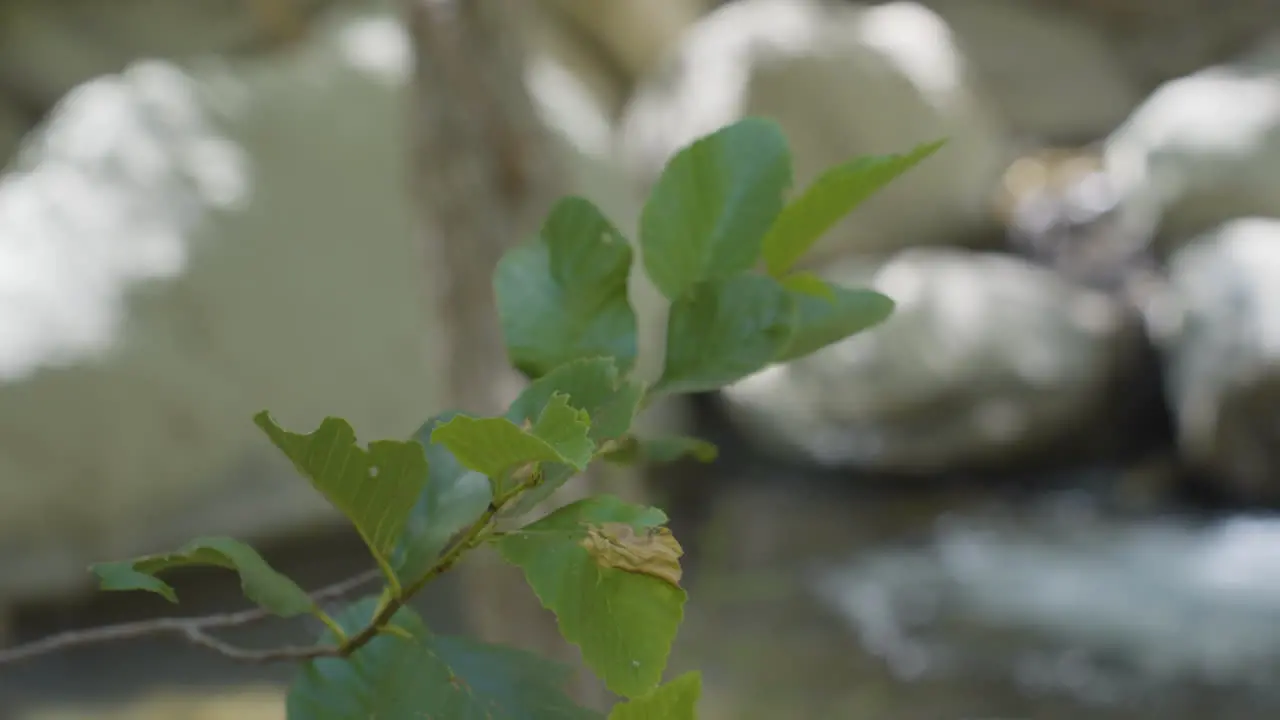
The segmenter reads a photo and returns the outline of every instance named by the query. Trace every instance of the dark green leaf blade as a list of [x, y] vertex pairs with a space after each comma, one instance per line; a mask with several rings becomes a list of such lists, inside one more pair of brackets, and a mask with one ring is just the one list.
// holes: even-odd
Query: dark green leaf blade
[[310, 596], [291, 579], [275, 570], [249, 545], [228, 537], [206, 537], [192, 540], [176, 552], [140, 557], [133, 560], [95, 564], [91, 569], [100, 579], [100, 587], [105, 590], [144, 590], [157, 593], [176, 603], [177, 597], [171, 586], [156, 577], [158, 573], [172, 568], [190, 566], [215, 566], [235, 571], [240, 575], [242, 588], [247, 598], [273, 614], [283, 617], [291, 617], [312, 612], [316, 607]]
[[[455, 718], [462, 720], [599, 720], [601, 715], [574, 705], [563, 691], [570, 675], [567, 668], [522, 651], [431, 634], [416, 613], [407, 608], [399, 611], [391, 623], [408, 635], [381, 635], [346, 659], [328, 658], [305, 662], [291, 688], [286, 702], [287, 720], [347, 720], [373, 718], [380, 720], [420, 720], [424, 718]], [[376, 597], [354, 604], [335, 619], [345, 631], [352, 634], [369, 622], [375, 609]]]
[[756, 372], [774, 360], [790, 341], [794, 310], [791, 296], [777, 281], [765, 276], [747, 274], [719, 282], [698, 284], [671, 306], [668, 322], [666, 355], [664, 371], [655, 388], [664, 392], [696, 392], [713, 390]]
[[614, 707], [608, 716], [608, 720], [694, 720], [702, 686], [700, 672], [689, 672], [657, 688], [649, 694], [642, 697], [620, 703]]
[[700, 139], [678, 152], [666, 165], [642, 211], [639, 230], [645, 273], [668, 299], [675, 301], [698, 282], [727, 279], [753, 267], [760, 257], [764, 237], [784, 206], [784, 195], [792, 184], [791, 158], [786, 139], [777, 123], [760, 118], [745, 118]]
[[869, 197], [942, 147], [944, 140], [918, 146], [904, 154], [861, 157], [828, 170], [783, 209], [763, 241], [763, 254], [769, 274], [781, 278], [827, 231]]
[[537, 238], [506, 253], [495, 270], [494, 285], [500, 319], [512, 364], [533, 379], [564, 363], [585, 357], [606, 356], [614, 358], [619, 368], [627, 370], [634, 364], [637, 353], [637, 318], [628, 298], [628, 280], [633, 254], [629, 243], [594, 204], [578, 196], [561, 199], [549, 214]]
[[400, 537], [413, 507], [427, 480], [428, 465], [422, 446], [414, 441], [376, 441], [369, 443], [367, 451], [357, 445], [354, 431], [345, 420], [331, 417], [324, 420], [315, 432], [303, 435], [282, 430], [265, 410], [255, 416], [255, 422], [276, 445], [329, 501], [350, 520], [376, 557], [385, 563]]
[[517, 424], [534, 421], [542, 414], [554, 394], [560, 393], [568, 396], [570, 406], [587, 411], [591, 421], [590, 437], [598, 442], [618, 437], [630, 429], [645, 389], [637, 381], [621, 378], [614, 358], [598, 357], [577, 360], [558, 367], [531, 383], [510, 407], [506, 417]]
[[[504, 559], [522, 568], [526, 578], [543, 605], [556, 614], [563, 637], [581, 648], [585, 662], [618, 694], [631, 698], [646, 694], [660, 682], [683, 611], [687, 593], [671, 580], [679, 580], [679, 547], [661, 525], [667, 520], [658, 509], [632, 506], [615, 497], [603, 495], [572, 503], [525, 527], [501, 537], [496, 544]], [[601, 555], [600, 547], [618, 548], [622, 541], [627, 551], [616, 556]], [[622, 531], [635, 534], [627, 543]]]
[[461, 413], [450, 411], [432, 418], [415, 434], [415, 438], [424, 446], [430, 469], [430, 477], [411, 513], [402, 536], [392, 556], [392, 565], [403, 585], [412, 582], [430, 569], [450, 540], [481, 517], [493, 499], [492, 485], [486, 476], [463, 466], [444, 445], [430, 442], [432, 430]]
[[886, 296], [872, 290], [853, 290], [828, 284], [831, 300], [804, 292], [790, 291], [795, 310], [793, 324], [794, 332], [786, 346], [774, 360], [781, 362], [797, 359], [883, 322], [892, 315], [894, 302]]

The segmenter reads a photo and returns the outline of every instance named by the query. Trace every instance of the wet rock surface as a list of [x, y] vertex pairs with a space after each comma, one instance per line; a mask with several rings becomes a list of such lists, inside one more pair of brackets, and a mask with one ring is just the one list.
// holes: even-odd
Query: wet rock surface
[[1160, 337], [1167, 361], [1169, 390], [1176, 415], [1180, 447], [1186, 460], [1243, 499], [1273, 504], [1280, 500], [1280, 354], [1280, 219], [1244, 218], [1226, 224], [1177, 251], [1171, 260], [1168, 305], [1169, 320]]

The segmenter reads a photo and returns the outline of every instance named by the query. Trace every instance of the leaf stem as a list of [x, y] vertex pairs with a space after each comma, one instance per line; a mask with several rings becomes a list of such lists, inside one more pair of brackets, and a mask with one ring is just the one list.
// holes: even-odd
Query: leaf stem
[[318, 620], [324, 624], [329, 631], [333, 633], [340, 642], [346, 642], [347, 636], [342, 627], [327, 613], [317, 607], [313, 614]]
[[437, 560], [435, 564], [422, 575], [407, 586], [403, 592], [390, 596], [386, 603], [381, 603], [370, 622], [363, 628], [338, 646], [336, 654], [341, 657], [348, 657], [377, 636], [391, 621], [397, 612], [417, 593], [429, 583], [453, 568], [465, 553], [485, 542], [492, 533], [499, 510], [518, 495], [536, 485], [543, 475], [540, 471], [536, 470], [514, 487], [495, 497], [488, 507]]

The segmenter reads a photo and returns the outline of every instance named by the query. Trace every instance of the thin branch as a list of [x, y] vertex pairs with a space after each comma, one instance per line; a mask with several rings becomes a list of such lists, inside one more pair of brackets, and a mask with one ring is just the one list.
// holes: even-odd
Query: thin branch
[[[339, 655], [339, 648], [335, 646], [288, 647], [263, 650], [244, 649], [228, 644], [209, 635], [209, 631], [247, 625], [270, 617], [270, 613], [260, 607], [237, 612], [182, 618], [159, 618], [58, 633], [26, 644], [0, 650], [0, 665], [19, 662], [70, 648], [165, 634], [178, 634], [196, 644], [210, 648], [231, 659], [247, 663], [264, 663]], [[310, 595], [317, 603], [343, 596], [380, 577], [380, 571], [373, 569], [321, 589]]]
[[263, 664], [286, 661], [298, 662], [323, 657], [338, 657], [342, 655], [340, 646], [319, 644], [307, 646], [288, 646], [258, 650], [242, 648], [217, 639], [197, 627], [188, 627], [184, 629], [184, 636], [192, 643], [212, 650], [234, 661], [249, 664]]
[[[443, 553], [434, 565], [399, 596], [391, 598], [367, 625], [338, 645], [291, 646], [258, 650], [238, 647], [212, 637], [207, 631], [246, 625], [266, 618], [271, 614], [259, 608], [230, 613], [184, 618], [159, 618], [66, 632], [0, 651], [0, 666], [71, 648], [169, 633], [179, 634], [194, 644], [208, 648], [232, 660], [248, 664], [262, 664], [285, 661], [302, 661], [324, 657], [348, 657], [376, 637], [408, 601], [428, 583], [452, 568], [464, 553], [483, 542], [499, 509], [509, 500], [538, 482], [539, 478], [536, 474], [500, 497]], [[310, 594], [317, 605], [324, 600], [344, 595], [358, 587], [382, 576], [381, 570], [373, 569]]]

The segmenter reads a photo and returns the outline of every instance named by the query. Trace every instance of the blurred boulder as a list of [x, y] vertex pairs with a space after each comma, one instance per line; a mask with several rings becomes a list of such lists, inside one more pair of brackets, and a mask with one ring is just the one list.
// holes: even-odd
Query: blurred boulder
[[1008, 467], [1096, 433], [1117, 401], [1117, 392], [1133, 375], [1142, 335], [1134, 319], [1106, 294], [1072, 285], [1052, 271], [1009, 256], [950, 249], [908, 250], [883, 263], [845, 261], [824, 273], [841, 285], [874, 287], [897, 301], [897, 310], [886, 323], [789, 364], [773, 366], [724, 390], [731, 419], [755, 441], [781, 455], [812, 464], [911, 474]]
[[1165, 255], [1184, 242], [1231, 219], [1251, 215], [1280, 216], [1280, 41], [1261, 47], [1236, 62], [1209, 68], [1167, 83], [1154, 92], [1105, 142], [1105, 164], [1123, 199], [1125, 222], [1139, 234], [1159, 231], [1160, 248]]
[[928, 6], [948, 23], [985, 94], [990, 97], [1013, 133], [1036, 143], [1066, 143], [1089, 142], [1104, 137], [1136, 107], [1143, 97], [1103, 31], [1068, 13], [1024, 0], [929, 0]]
[[1274, 0], [1026, 0], [1021, 4], [1052, 10], [1098, 29], [1108, 38], [1130, 77], [1136, 79], [1144, 89], [1152, 89], [1161, 83], [1231, 59], [1234, 54], [1280, 30], [1280, 14]]
[[629, 82], [652, 71], [658, 60], [678, 43], [683, 32], [714, 4], [712, 0], [664, 0], [660, 3], [649, 0], [611, 0], [603, 4], [596, 0], [543, 0], [543, 4], [555, 14], [559, 14], [588, 38], [592, 44], [603, 49], [612, 64]]
[[56, 3], [39, 0], [4, 0], [0, 5], [0, 117], [7, 111], [18, 111], [25, 116], [21, 133], [14, 137], [4, 134], [5, 126], [0, 122], [0, 166], [4, 165], [20, 138], [71, 89], [100, 75], [119, 72], [135, 60], [143, 58], [189, 58], [212, 53], [235, 55], [273, 50], [303, 39], [315, 18], [341, 0], [185, 0], [181, 2], [151, 2], [147, 0], [115, 0], [106, 4], [95, 0], [64, 0]]
[[1039, 264], [1050, 267], [1070, 281], [1107, 292], [1138, 308], [1145, 307], [1157, 293], [1161, 282], [1159, 263], [1152, 249], [1151, 226], [1133, 223], [1126, 197], [1106, 169], [1104, 159], [1096, 147], [1074, 148], [1046, 147], [1024, 155], [1009, 166], [994, 204], [998, 216], [1003, 220], [1010, 250]]
[[543, 73], [549, 65], [557, 72], [566, 73], [577, 83], [588, 89], [590, 97], [604, 109], [606, 118], [616, 119], [625, 104], [629, 90], [629, 79], [608, 54], [591, 35], [562, 15], [550, 12], [528, 12], [523, 15], [526, 21], [521, 28], [531, 53], [530, 73]]
[[[336, 523], [339, 518], [253, 426], [252, 414], [266, 408], [286, 427], [306, 432], [330, 414], [349, 419], [361, 440], [409, 436], [438, 406], [436, 310], [408, 200], [405, 112], [411, 49], [401, 23], [389, 14], [335, 17], [304, 45], [280, 56], [188, 68], [148, 61], [77, 88], [34, 136], [17, 169], [0, 178], [0, 489], [0, 604], [87, 587], [89, 563], [170, 549], [198, 534], [228, 534], [256, 541], [295, 535]], [[555, 129], [575, 191], [587, 193], [616, 218], [637, 214], [627, 177], [590, 149], [607, 148], [607, 136], [576, 132], [606, 120], [572, 115], [594, 111], [582, 87], [555, 73], [530, 80], [540, 108]]]
[[1251, 501], [1280, 502], [1280, 218], [1242, 218], [1225, 224], [1174, 253], [1170, 263], [1170, 294], [1161, 322], [1156, 325], [1158, 342], [1167, 357], [1166, 375], [1183, 457], [1234, 496]]
[[904, 152], [921, 143], [948, 137], [948, 144], [903, 178], [869, 200], [825, 238], [806, 259], [811, 266], [851, 251], [888, 251], [912, 245], [947, 244], [990, 239], [994, 224], [987, 202], [1007, 159], [1004, 133], [994, 109], [985, 105], [976, 91], [968, 62], [942, 18], [918, 4], [900, 1], [872, 7], [815, 0], [740, 0], [713, 11], [688, 31], [678, 49], [653, 76], [643, 81], [622, 119], [620, 145], [625, 162], [643, 185], [655, 180], [667, 159], [691, 141], [745, 115], [762, 115], [778, 120], [792, 145], [798, 187], [802, 187], [834, 163], [861, 155]]

